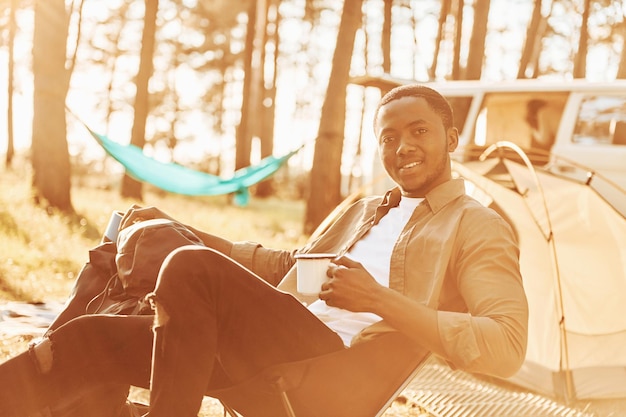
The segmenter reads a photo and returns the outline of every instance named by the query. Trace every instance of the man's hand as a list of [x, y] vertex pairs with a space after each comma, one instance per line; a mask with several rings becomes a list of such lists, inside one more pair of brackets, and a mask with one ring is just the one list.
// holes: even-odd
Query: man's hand
[[161, 210], [155, 207], [145, 207], [145, 208], [135, 204], [133, 204], [126, 212], [122, 219], [120, 223], [120, 230], [133, 224], [137, 222], [147, 220], [160, 218], [174, 220], [173, 218], [165, 213]]
[[354, 312], [374, 312], [374, 307], [379, 301], [382, 287], [361, 264], [346, 257], [341, 257], [333, 260], [330, 265], [327, 273], [329, 280], [322, 284], [322, 290], [319, 295], [320, 299], [325, 301], [327, 305], [345, 309]]

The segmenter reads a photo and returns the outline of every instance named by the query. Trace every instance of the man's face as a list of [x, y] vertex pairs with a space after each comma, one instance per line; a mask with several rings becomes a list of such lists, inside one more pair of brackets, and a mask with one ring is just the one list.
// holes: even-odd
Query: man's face
[[380, 108], [375, 125], [381, 159], [385, 169], [394, 182], [398, 184], [404, 196], [411, 197], [424, 197], [430, 190], [447, 181], [451, 178], [451, 172], [449, 152], [453, 151], [458, 143], [458, 131], [454, 128], [445, 129], [441, 117], [433, 111], [425, 99], [420, 97], [404, 97], [391, 101]]

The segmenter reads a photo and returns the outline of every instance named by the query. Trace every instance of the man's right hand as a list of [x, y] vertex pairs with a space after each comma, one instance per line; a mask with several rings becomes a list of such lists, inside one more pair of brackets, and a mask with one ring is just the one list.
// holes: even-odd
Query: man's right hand
[[126, 211], [120, 223], [120, 230], [133, 224], [141, 221], [160, 218], [164, 219], [175, 220], [170, 216], [161, 210], [153, 206], [149, 207], [142, 207], [138, 205], [134, 204]]

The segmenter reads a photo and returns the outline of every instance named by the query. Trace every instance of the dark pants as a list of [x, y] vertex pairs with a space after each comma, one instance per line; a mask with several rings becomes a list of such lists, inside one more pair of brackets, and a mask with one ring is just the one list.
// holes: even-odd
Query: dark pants
[[168, 257], [158, 279], [154, 299], [168, 313], [167, 324], [155, 327], [151, 395], [151, 417], [196, 416], [206, 390], [241, 381], [274, 364], [313, 357], [344, 348], [341, 339], [313, 315], [293, 296], [279, 291], [220, 253], [206, 248], [194, 246], [177, 250]]
[[[218, 389], [243, 380], [274, 364], [304, 359], [343, 349], [342, 341], [292, 296], [277, 290], [234, 261], [211, 249], [191, 245], [177, 250], [167, 258], [162, 267], [153, 299], [168, 314], [164, 325], [154, 326], [151, 316], [84, 316], [68, 322], [50, 335], [53, 346], [53, 369], [29, 387], [29, 394], [38, 400], [31, 403], [36, 406], [58, 400], [64, 395], [90, 386], [118, 384], [123, 391], [130, 385], [151, 388], [151, 408], [148, 416], [184, 417], [197, 415], [204, 395], [208, 390]], [[0, 381], [21, 378], [9, 363], [0, 365]], [[3, 411], [4, 405], [0, 401], [0, 416], [12, 414]], [[25, 403], [29, 401], [22, 392], [17, 394]]]

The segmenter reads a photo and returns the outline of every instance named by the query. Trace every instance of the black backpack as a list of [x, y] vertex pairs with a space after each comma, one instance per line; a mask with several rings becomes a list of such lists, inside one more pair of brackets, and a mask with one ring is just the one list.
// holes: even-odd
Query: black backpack
[[153, 219], [136, 223], [120, 231], [116, 242], [103, 243], [89, 251], [89, 261], [82, 267], [71, 293], [63, 309], [48, 329], [48, 333], [76, 316], [87, 314], [154, 314], [144, 297], [154, 289], [161, 265], [165, 259], [173, 250], [186, 245], [195, 245], [204, 246], [202, 240], [188, 228], [179, 222], [167, 219]]

